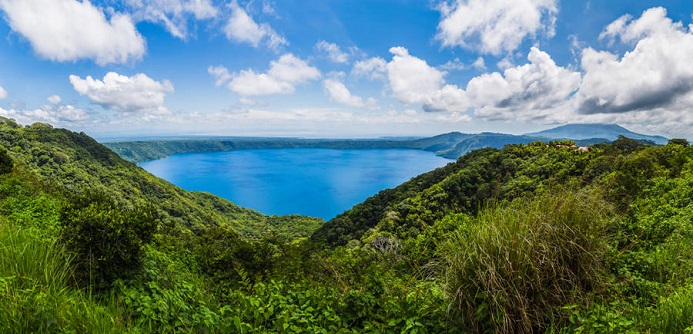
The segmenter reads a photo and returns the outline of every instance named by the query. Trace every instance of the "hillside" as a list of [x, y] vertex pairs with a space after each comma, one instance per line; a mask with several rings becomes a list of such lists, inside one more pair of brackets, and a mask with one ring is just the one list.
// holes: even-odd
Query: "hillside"
[[8, 149], [8, 154], [26, 173], [61, 192], [69, 194], [77, 194], [87, 191], [105, 193], [122, 205], [131, 206], [150, 204], [155, 206], [164, 219], [193, 230], [197, 230], [220, 225], [232, 227], [239, 232], [258, 236], [263, 234], [272, 233], [275, 221], [284, 221], [287, 217], [268, 217], [252, 210], [246, 209], [210, 194], [187, 192], [167, 182], [152, 175], [131, 163], [124, 160], [114, 153], [88, 136], [61, 129], [53, 129], [50, 125], [39, 123], [24, 128], [3, 117], [0, 121], [0, 145]]
[[665, 146], [650, 146], [622, 136], [610, 144], [596, 144], [586, 153], [561, 145], [536, 142], [473, 150], [447, 166], [416, 177], [395, 188], [383, 191], [326, 223], [305, 217], [266, 217], [210, 195], [186, 192], [150, 175], [87, 136], [38, 123], [24, 128], [5, 118], [0, 123], [0, 308], [0, 332], [197, 333], [306, 333], [613, 332], [683, 333], [693, 326], [693, 180], [693, 148], [684, 140], [672, 140]]

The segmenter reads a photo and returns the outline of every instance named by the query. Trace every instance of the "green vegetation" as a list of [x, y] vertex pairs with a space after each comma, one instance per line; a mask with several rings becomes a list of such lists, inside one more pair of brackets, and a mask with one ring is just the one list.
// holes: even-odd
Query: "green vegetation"
[[7, 118], [0, 121], [0, 333], [64, 332], [175, 333], [360, 333], [556, 332], [675, 333], [693, 330], [693, 148], [683, 139], [671, 139], [667, 145], [655, 146], [622, 137], [609, 144], [594, 145], [586, 152], [575, 149], [570, 141], [506, 145], [503, 149], [488, 148], [467, 153], [456, 162], [417, 177], [393, 189], [383, 191], [328, 222], [300, 216], [267, 217], [205, 193], [188, 193], [127, 162], [85, 135], [38, 124], [23, 128]]

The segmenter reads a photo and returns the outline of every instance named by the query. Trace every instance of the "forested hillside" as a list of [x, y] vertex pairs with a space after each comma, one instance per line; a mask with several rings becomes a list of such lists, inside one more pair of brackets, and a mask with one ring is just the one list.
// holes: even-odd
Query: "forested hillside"
[[588, 152], [578, 151], [567, 141], [488, 148], [467, 153], [456, 162], [417, 177], [393, 189], [383, 191], [326, 223], [305, 216], [267, 217], [207, 194], [186, 192], [152, 176], [85, 135], [37, 124], [25, 128], [3, 118], [0, 123], [0, 307], [0, 332], [191, 333], [303, 333], [615, 332], [677, 333], [691, 331], [693, 324], [693, 148], [684, 140], [670, 140], [666, 146], [652, 146], [622, 137], [609, 144], [592, 145]]

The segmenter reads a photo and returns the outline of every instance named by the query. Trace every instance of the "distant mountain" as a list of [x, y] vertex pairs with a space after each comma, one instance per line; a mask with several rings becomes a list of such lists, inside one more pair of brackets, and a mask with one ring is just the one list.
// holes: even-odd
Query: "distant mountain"
[[474, 135], [456, 132], [449, 133], [438, 135], [432, 137], [424, 138], [417, 139], [410, 142], [412, 147], [434, 152], [438, 154], [438, 152], [445, 151], [449, 150], [457, 145], [457, 144]]
[[616, 124], [569, 124], [538, 132], [524, 134], [527, 136], [541, 137], [553, 139], [571, 139], [575, 140], [601, 138], [612, 141], [621, 136], [627, 137], [633, 139], [639, 139], [650, 140], [657, 144], [666, 144], [668, 139], [661, 136], [646, 135], [633, 132]]
[[541, 139], [536, 137], [528, 136], [497, 133], [481, 133], [479, 134], [469, 135], [446, 150], [437, 152], [436, 153], [444, 157], [451, 159], [455, 159], [469, 152], [479, 149], [488, 147], [500, 149], [501, 148], [508, 144], [525, 144], [537, 141]]

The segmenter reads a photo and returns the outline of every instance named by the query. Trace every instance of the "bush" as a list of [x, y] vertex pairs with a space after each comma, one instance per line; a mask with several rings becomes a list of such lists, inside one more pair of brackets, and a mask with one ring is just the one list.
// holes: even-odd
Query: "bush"
[[4, 148], [0, 147], [0, 174], [6, 174], [11, 172], [13, 168], [13, 161]]
[[128, 278], [140, 268], [141, 264], [140, 254], [143, 246], [149, 243], [158, 225], [159, 220], [154, 209], [149, 207], [124, 208], [103, 193], [88, 193], [75, 197], [63, 208], [61, 215], [62, 232], [61, 237], [68, 249], [74, 256], [76, 269], [75, 276], [81, 285], [87, 285], [99, 289], [109, 287], [114, 280], [120, 278]]
[[103, 305], [81, 291], [70, 289], [67, 285], [71, 277], [70, 263], [65, 257], [62, 247], [54, 240], [48, 240], [44, 237], [35, 235], [28, 230], [4, 222], [0, 224], [0, 306], [0, 333], [123, 333], [128, 325], [121, 321], [122, 310], [116, 305], [108, 301]]
[[471, 331], [516, 332], [545, 331], [547, 326], [563, 321], [557, 311], [559, 307], [580, 300], [603, 281], [603, 259], [607, 249], [604, 236], [608, 226], [606, 218], [610, 209], [605, 202], [590, 194], [561, 191], [547, 194], [535, 199], [519, 199], [504, 207], [483, 210], [474, 222], [461, 226], [442, 247], [442, 254], [445, 259], [447, 284], [446, 289], [452, 300], [451, 309], [454, 321]]

